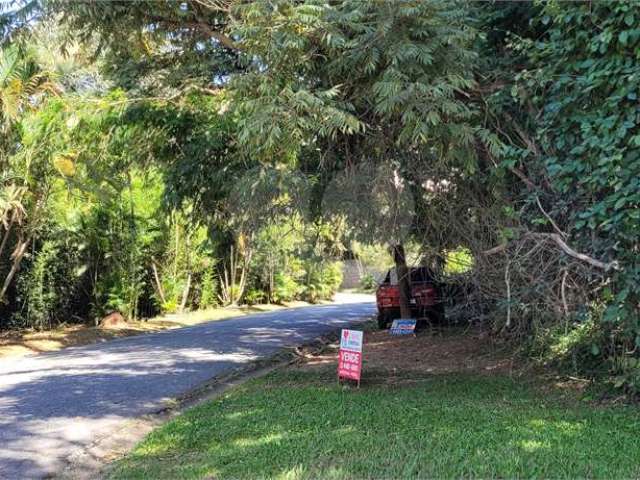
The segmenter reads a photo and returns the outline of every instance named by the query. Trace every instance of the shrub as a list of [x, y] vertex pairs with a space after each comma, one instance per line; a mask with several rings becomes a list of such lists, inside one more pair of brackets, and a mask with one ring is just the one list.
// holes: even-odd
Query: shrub
[[304, 289], [304, 299], [312, 303], [315, 303], [321, 300], [329, 300], [334, 296], [339, 287], [342, 282], [342, 266], [340, 262], [325, 262], [317, 263], [311, 260], [306, 262], [307, 276], [307, 282]]
[[49, 329], [69, 319], [73, 312], [72, 303], [77, 291], [82, 270], [74, 269], [77, 265], [77, 251], [69, 246], [64, 247], [56, 241], [48, 240], [43, 243], [30, 267], [20, 278], [18, 285], [18, 298], [24, 309], [14, 314], [14, 322], [24, 327], [40, 329]]
[[218, 287], [214, 272], [212, 267], [204, 272], [200, 289], [200, 298], [198, 307], [202, 309], [214, 307], [219, 305], [218, 292]]
[[614, 383], [614, 388], [622, 388], [627, 391], [636, 395], [640, 394], [640, 359], [629, 356], [621, 356], [614, 359], [613, 363]]
[[273, 297], [275, 302], [278, 303], [295, 300], [302, 291], [303, 289], [292, 276], [284, 273], [276, 273], [274, 277], [274, 288]]
[[56, 278], [59, 272], [60, 265], [56, 262], [58, 254], [58, 247], [54, 242], [46, 241], [36, 256], [31, 269], [23, 279], [20, 286], [24, 296], [25, 304], [25, 310], [20, 322], [25, 326], [41, 329], [51, 328], [55, 322], [55, 314], [58, 309], [59, 292], [56, 291]]
[[259, 289], [249, 289], [245, 294], [245, 302], [249, 305], [255, 305], [263, 302], [267, 299], [267, 294], [263, 291]]
[[371, 291], [375, 289], [377, 285], [377, 282], [374, 276], [370, 273], [367, 273], [361, 278], [360, 283], [361, 288], [367, 291]]

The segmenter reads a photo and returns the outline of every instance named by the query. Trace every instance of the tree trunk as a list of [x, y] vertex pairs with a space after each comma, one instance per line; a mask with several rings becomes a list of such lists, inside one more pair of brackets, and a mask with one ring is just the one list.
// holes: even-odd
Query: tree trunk
[[187, 279], [186, 284], [183, 290], [182, 299], [179, 311], [181, 313], [185, 311], [187, 303], [188, 298], [190, 291], [192, 279], [192, 275], [193, 274], [189, 273]]
[[268, 303], [273, 303], [273, 298], [275, 286], [274, 271], [275, 270], [273, 257], [271, 253], [269, 253], [268, 272], [269, 291], [268, 296]]
[[2, 255], [6, 246], [13, 226], [15, 218], [15, 214], [12, 214], [10, 221], [7, 227], [3, 236], [2, 242], [0, 244], [0, 261], [2, 257]]
[[406, 258], [404, 248], [402, 244], [397, 244], [392, 247], [393, 255], [396, 271], [400, 296], [399, 300], [400, 304], [400, 318], [407, 319], [411, 318], [410, 299], [411, 290], [409, 274], [409, 270], [406, 263]]
[[155, 283], [156, 289], [159, 295], [161, 301], [164, 306], [166, 304], [166, 300], [164, 292], [159, 275], [155, 261], [155, 260], [152, 259], [152, 268], [154, 276]]
[[13, 279], [19, 268], [21, 261], [25, 254], [30, 241], [28, 238], [26, 241], [19, 243], [15, 251], [12, 256], [13, 258], [13, 262], [12, 267], [5, 279], [4, 283], [0, 292], [0, 303], [3, 302], [8, 289], [10, 286]]

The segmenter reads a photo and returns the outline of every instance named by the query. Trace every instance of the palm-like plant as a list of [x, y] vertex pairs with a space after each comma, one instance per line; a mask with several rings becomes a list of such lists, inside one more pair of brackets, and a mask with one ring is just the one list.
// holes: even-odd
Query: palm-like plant
[[21, 115], [28, 109], [33, 108], [37, 103], [38, 98], [45, 93], [57, 93], [56, 85], [51, 81], [51, 75], [41, 70], [28, 53], [13, 45], [0, 50], [0, 128], [6, 132], [13, 125], [19, 120]]
[[42, 16], [44, 6], [42, 0], [4, 0], [0, 2], [0, 45], [9, 43], [15, 35], [33, 25], [35, 20]]
[[21, 200], [25, 192], [25, 187], [16, 185], [13, 181], [2, 186], [0, 190], [0, 224], [5, 230], [9, 228], [11, 223], [20, 223], [26, 214], [24, 207]]
[[26, 192], [26, 187], [16, 185], [13, 181], [2, 186], [0, 190], [0, 225], [3, 231], [0, 242], [0, 257], [1, 259], [8, 241], [11, 232], [14, 225], [21, 225], [26, 217], [26, 210], [22, 202], [23, 197]]
[[[23, 224], [27, 214], [23, 201], [24, 196], [27, 192], [27, 188], [16, 184], [15, 179], [4, 173], [0, 181], [1, 185], [0, 190], [0, 229], [3, 233], [0, 237], [0, 259], [3, 257], [4, 251], [8, 244], [9, 239], [14, 228]], [[28, 241], [23, 241], [23, 236], [19, 233], [16, 249], [11, 256], [11, 267], [0, 290], [0, 301], [2, 301], [7, 289], [10, 284], [29, 243]]]
[[49, 74], [40, 68], [28, 51], [16, 45], [10, 45], [0, 50], [0, 165], [3, 171], [0, 180], [0, 259], [3, 259], [5, 251], [11, 239], [15, 238], [15, 247], [9, 261], [9, 269], [0, 288], [0, 303], [3, 299], [15, 275], [31, 241], [31, 236], [26, 226], [27, 210], [24, 203], [25, 197], [29, 192], [26, 179], [21, 178], [11, 166], [11, 158], [20, 142], [18, 125], [26, 114], [37, 107], [43, 97], [48, 93], [57, 93], [57, 89]]

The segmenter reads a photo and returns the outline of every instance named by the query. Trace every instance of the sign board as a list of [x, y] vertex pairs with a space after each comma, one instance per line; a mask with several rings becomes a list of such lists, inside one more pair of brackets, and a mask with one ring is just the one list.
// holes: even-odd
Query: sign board
[[362, 352], [363, 338], [363, 333], [362, 331], [343, 329], [341, 333], [340, 350], [347, 350], [359, 352]]
[[394, 320], [390, 329], [390, 335], [402, 335], [411, 334], [415, 333], [416, 323], [416, 319], [397, 319], [399, 320]]
[[341, 333], [338, 368], [338, 379], [342, 378], [356, 380], [359, 386], [361, 376], [362, 360], [363, 332], [354, 330], [343, 329]]

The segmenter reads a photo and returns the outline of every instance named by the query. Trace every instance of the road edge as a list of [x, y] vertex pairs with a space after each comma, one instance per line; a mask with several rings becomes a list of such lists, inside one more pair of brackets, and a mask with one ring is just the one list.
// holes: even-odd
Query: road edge
[[[261, 377], [281, 368], [291, 365], [319, 352], [339, 339], [339, 329], [334, 330], [295, 347], [286, 347], [270, 356], [256, 359], [241, 367], [236, 368], [224, 374], [213, 377], [173, 399], [167, 401], [165, 405], [150, 413], [127, 421], [117, 430], [97, 439], [89, 445], [64, 458], [65, 467], [59, 472], [50, 478], [82, 480], [92, 480], [106, 477], [110, 471], [110, 466], [116, 461], [124, 457], [148, 434], [154, 429], [171, 420], [191, 408], [221, 396], [228, 390], [253, 379]], [[372, 318], [364, 315], [360, 321], [353, 324], [365, 324]]]

